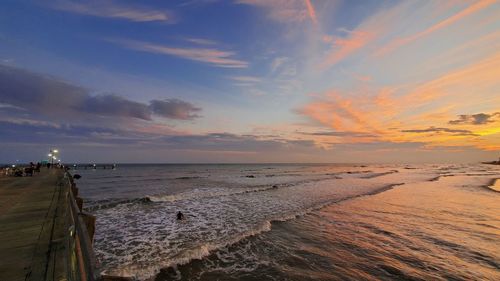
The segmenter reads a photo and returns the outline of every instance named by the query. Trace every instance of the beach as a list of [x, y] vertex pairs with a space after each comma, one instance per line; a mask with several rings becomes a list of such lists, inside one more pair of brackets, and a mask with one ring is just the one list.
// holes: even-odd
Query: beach
[[[83, 176], [79, 183], [87, 211], [97, 215], [95, 249], [104, 273], [132, 277], [142, 280], [361, 280], [381, 278], [395, 280], [453, 279], [462, 280], [480, 279], [493, 280], [499, 277], [500, 249], [496, 242], [500, 239], [499, 194], [488, 187], [500, 174], [499, 167], [479, 164], [469, 165], [291, 165], [119, 165], [116, 170], [76, 170]], [[175, 221], [176, 211], [183, 211], [186, 221]]]
[[3, 1], [0, 11], [0, 262], [0, 281], [80, 279], [90, 281], [245, 280], [249, 281], [376, 280], [500, 280], [500, 0], [382, 1], [264, 0], [92, 1], [59, 0], [55, 1]]

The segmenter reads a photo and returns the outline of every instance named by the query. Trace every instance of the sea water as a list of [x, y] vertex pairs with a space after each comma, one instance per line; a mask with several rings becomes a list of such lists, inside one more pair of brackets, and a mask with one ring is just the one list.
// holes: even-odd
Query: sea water
[[[85, 209], [96, 216], [95, 251], [104, 274], [135, 277], [140, 280], [360, 280], [376, 279], [447, 280], [500, 280], [500, 193], [492, 187], [495, 179], [500, 177], [500, 167], [491, 165], [352, 165], [330, 164], [256, 164], [208, 165], [118, 165], [116, 169], [74, 170], [83, 177], [77, 183], [85, 200]], [[176, 221], [176, 214], [180, 210], [185, 216], [186, 220]]]

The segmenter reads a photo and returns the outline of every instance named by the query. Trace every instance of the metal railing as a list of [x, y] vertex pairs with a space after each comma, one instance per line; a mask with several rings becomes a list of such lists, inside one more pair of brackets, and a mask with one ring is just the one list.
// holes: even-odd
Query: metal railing
[[70, 234], [66, 236], [68, 249], [67, 254], [68, 281], [97, 281], [102, 280], [99, 271], [92, 244], [92, 238], [89, 233], [85, 219], [91, 218], [92, 216], [83, 212], [76, 203], [77, 189], [72, 177], [67, 171], [64, 176], [67, 180], [68, 190], [66, 198], [67, 202], [67, 229]]

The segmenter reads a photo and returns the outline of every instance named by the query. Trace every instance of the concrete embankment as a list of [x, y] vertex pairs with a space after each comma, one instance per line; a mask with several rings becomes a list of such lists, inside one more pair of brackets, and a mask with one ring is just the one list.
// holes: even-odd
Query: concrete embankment
[[60, 169], [42, 169], [40, 173], [35, 173], [34, 177], [0, 177], [0, 280], [7, 280], [11, 281], [24, 280], [42, 281], [47, 280], [102, 280], [94, 256], [92, 246], [95, 218], [82, 212], [82, 200], [78, 197], [78, 191], [70, 176]]

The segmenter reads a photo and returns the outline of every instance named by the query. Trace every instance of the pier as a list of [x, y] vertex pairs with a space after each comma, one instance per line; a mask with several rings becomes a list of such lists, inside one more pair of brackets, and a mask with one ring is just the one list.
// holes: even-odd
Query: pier
[[100, 169], [116, 169], [116, 164], [73, 164], [71, 167], [76, 170], [80, 169], [81, 170], [85, 170], [90, 169], [88, 170], [95, 169], [93, 170]]
[[78, 191], [70, 175], [61, 169], [54, 168], [50, 169], [42, 168], [41, 172], [31, 177], [18, 177], [0, 176], [0, 280], [18, 281], [84, 280], [92, 281], [101, 279], [94, 255], [92, 246], [95, 218], [82, 211], [82, 200], [78, 196]]

